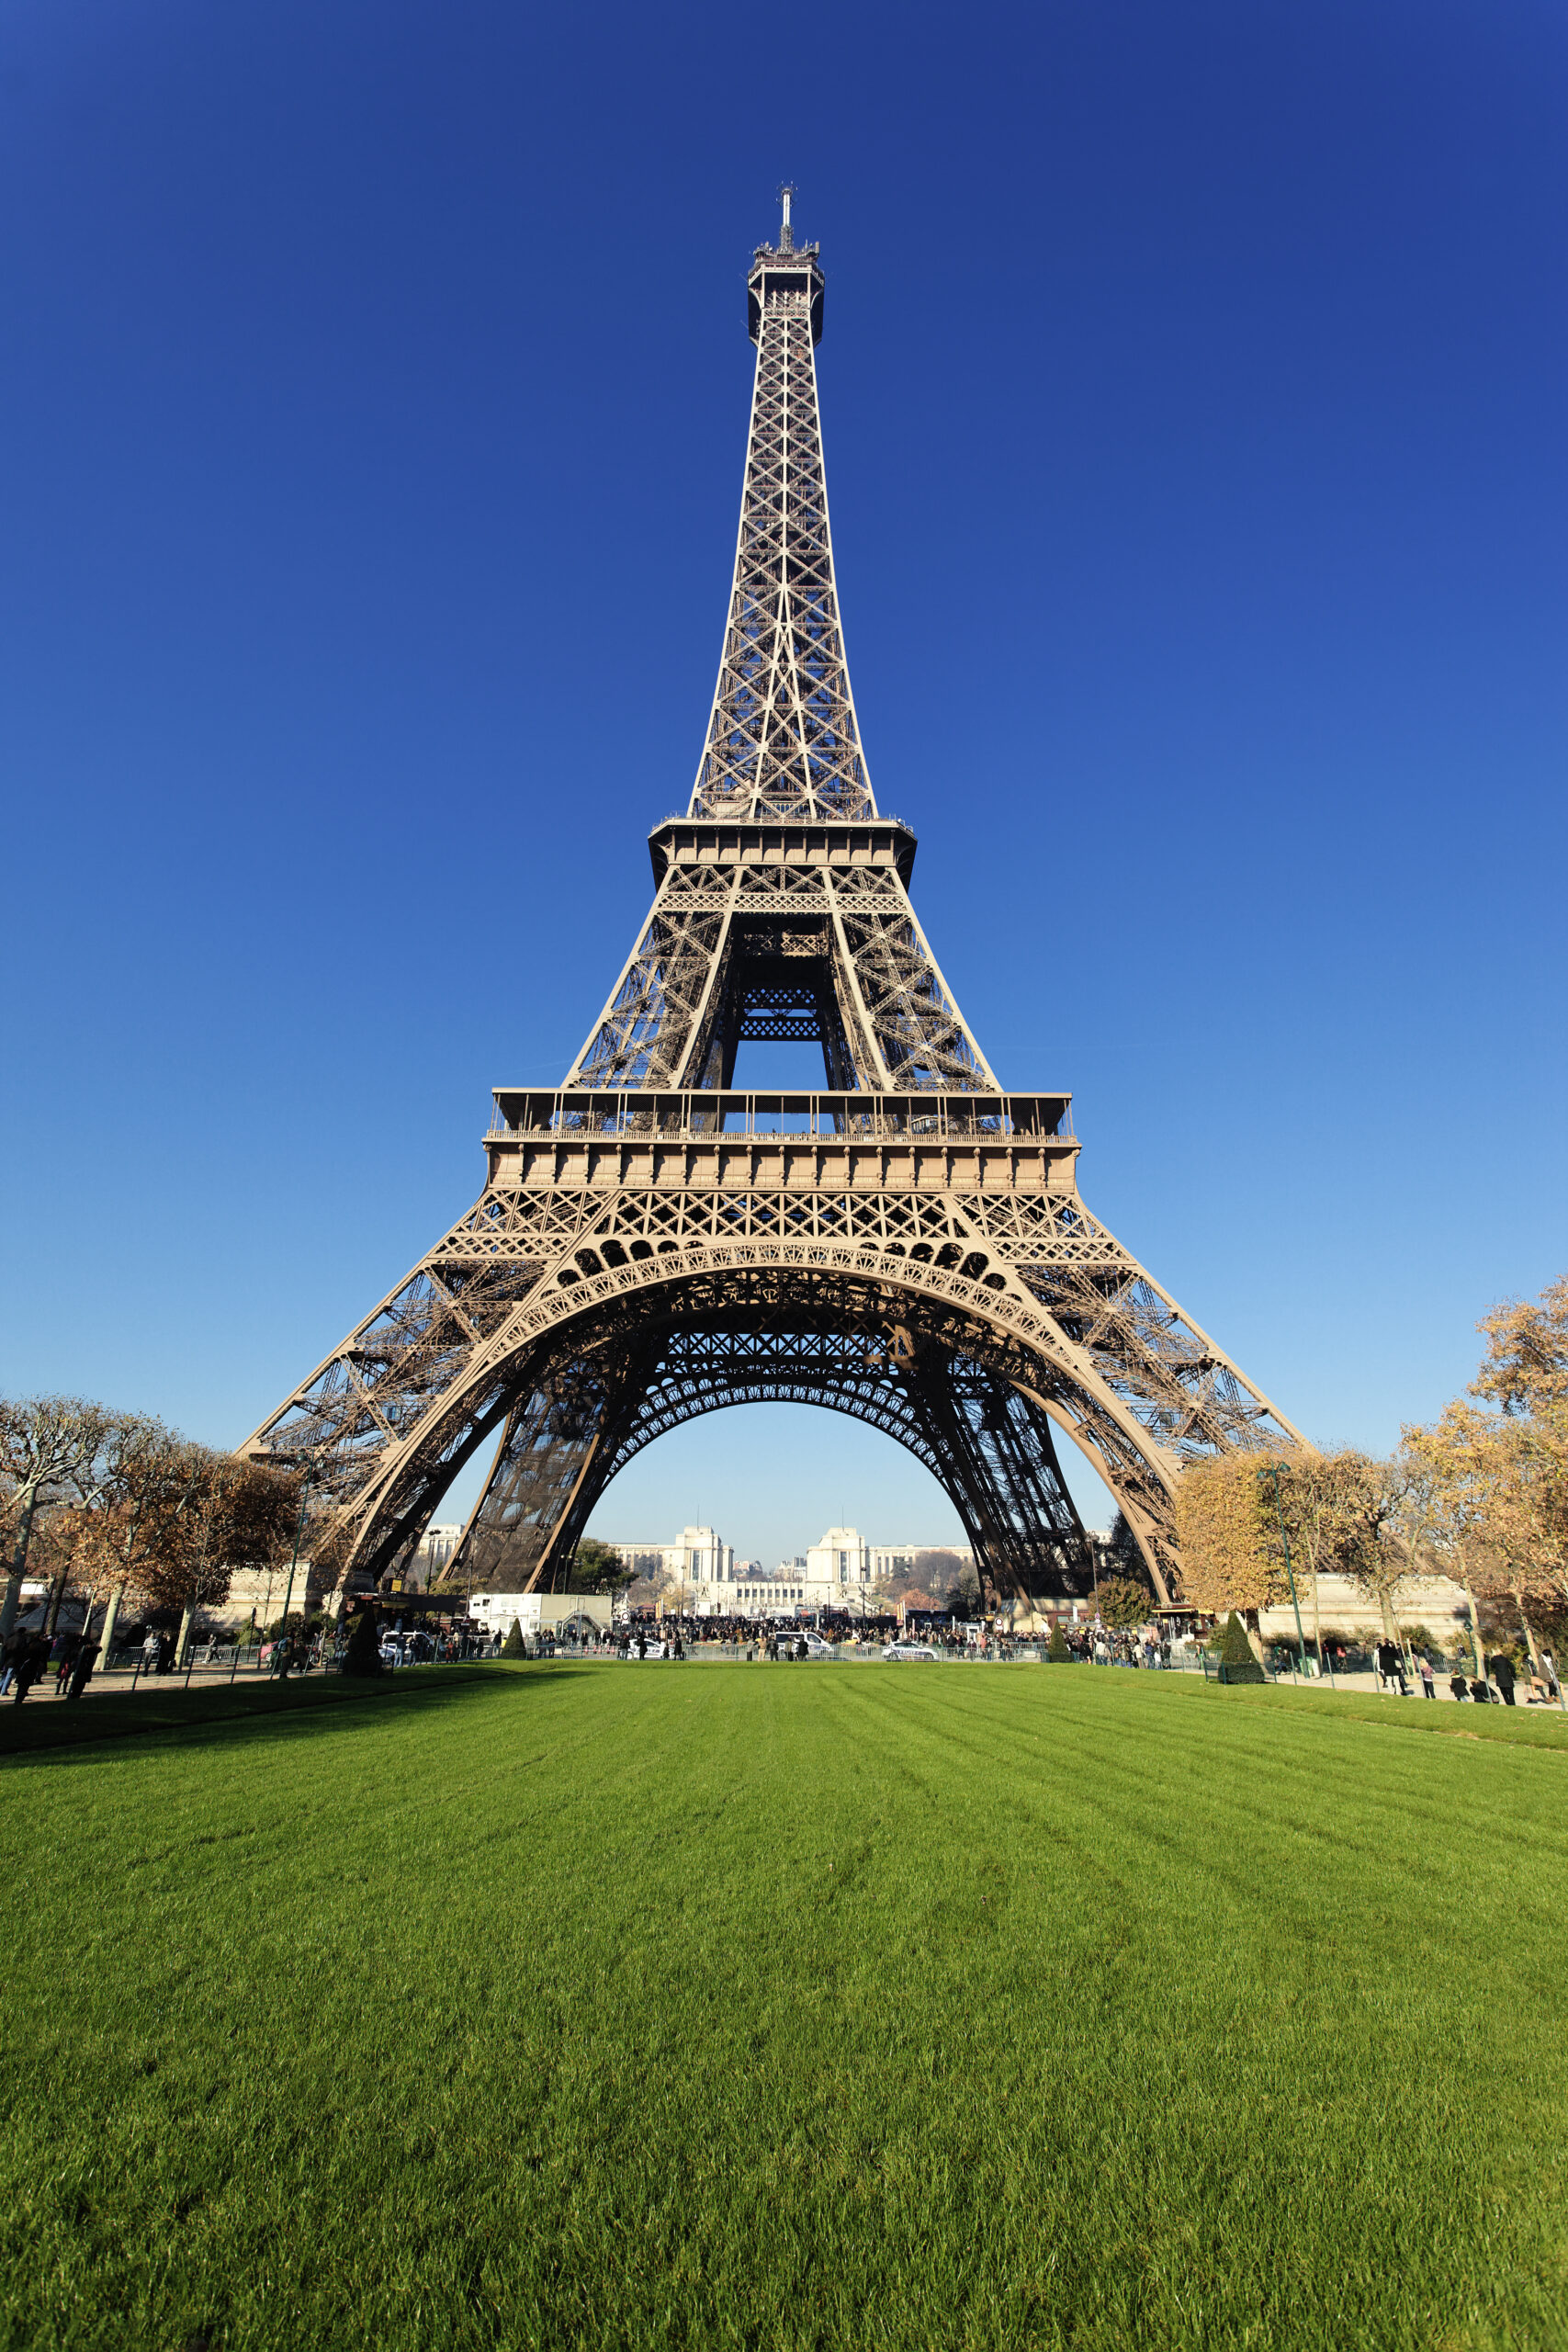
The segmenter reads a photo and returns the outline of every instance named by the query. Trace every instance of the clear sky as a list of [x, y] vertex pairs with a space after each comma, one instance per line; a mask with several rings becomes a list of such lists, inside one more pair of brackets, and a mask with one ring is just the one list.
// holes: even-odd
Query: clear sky
[[[1557, 0], [1032, 0], [1029, 5], [533, 8], [501, 0], [9, 0], [1, 52], [5, 499], [0, 724], [6, 803], [4, 1385], [85, 1390], [232, 1444], [387, 1291], [479, 1191], [489, 1087], [562, 1074], [628, 947], [651, 888], [643, 835], [689, 794], [718, 655], [750, 387], [742, 272], [787, 176], [829, 274], [820, 385], [846, 639], [874, 789], [921, 837], [914, 898], [965, 1012], [1006, 1083], [1074, 1090], [1085, 1195], [1123, 1240], [1310, 1434], [1385, 1447], [1470, 1376], [1478, 1313], [1564, 1269], [1565, 109], [1568, 19]], [[759, 1408], [699, 1422], [651, 1449], [605, 1498], [599, 1531], [660, 1538], [698, 1515], [770, 1562], [847, 1515], [876, 1540], [953, 1536], [953, 1514], [913, 1461], [852, 1422]]]

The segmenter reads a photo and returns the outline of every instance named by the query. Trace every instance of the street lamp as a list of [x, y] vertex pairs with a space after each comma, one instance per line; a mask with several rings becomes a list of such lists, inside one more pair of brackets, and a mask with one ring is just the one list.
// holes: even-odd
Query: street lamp
[[286, 1646], [288, 1640], [288, 1619], [291, 1603], [292, 1591], [306, 1521], [309, 1497], [314, 1475], [313, 1463], [306, 1475], [297, 1525], [282, 1622], [282, 1640]]
[[1278, 1464], [1271, 1464], [1257, 1472], [1259, 1481], [1267, 1476], [1271, 1479], [1277, 1515], [1297, 1629], [1303, 1679], [1310, 1679], [1307, 1670], [1304, 1640], [1288, 1539], [1284, 1523], [1278, 1476]]

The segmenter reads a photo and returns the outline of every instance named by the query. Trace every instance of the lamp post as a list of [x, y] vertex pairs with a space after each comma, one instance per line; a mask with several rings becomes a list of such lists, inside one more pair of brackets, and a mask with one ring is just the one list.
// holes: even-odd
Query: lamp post
[[1289, 1544], [1283, 1518], [1277, 1464], [1271, 1464], [1257, 1473], [1260, 1481], [1266, 1475], [1271, 1479], [1277, 1515], [1297, 1629], [1303, 1679], [1310, 1679], [1307, 1672], [1304, 1640]]
[[288, 1640], [288, 1619], [291, 1603], [293, 1583], [295, 1578], [306, 1521], [309, 1496], [313, 1479], [314, 1468], [313, 1464], [307, 1474], [302, 1490], [300, 1506], [297, 1525], [282, 1622], [282, 1640], [286, 1646]]

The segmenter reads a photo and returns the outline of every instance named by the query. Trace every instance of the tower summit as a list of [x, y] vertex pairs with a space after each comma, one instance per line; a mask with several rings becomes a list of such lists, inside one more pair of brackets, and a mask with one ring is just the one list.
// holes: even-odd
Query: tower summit
[[788, 820], [875, 817], [851, 690], [834, 578], [815, 363], [822, 326], [824, 278], [816, 245], [794, 246], [787, 189], [779, 247], [758, 246], [748, 278], [748, 323], [757, 359], [731, 595], [712, 712], [690, 804], [693, 816], [773, 816]]
[[[1066, 1093], [1005, 1093], [939, 968], [908, 898], [915, 839], [875, 808], [851, 691], [833, 571], [816, 372], [825, 285], [817, 246], [795, 243], [787, 189], [778, 244], [756, 247], [748, 277], [748, 322], [757, 353], [739, 526], [717, 682], [689, 808], [649, 836], [655, 898], [629, 957], [560, 1089], [496, 1088], [486, 1187], [475, 1205], [254, 1434], [246, 1453], [304, 1469], [349, 1582], [374, 1582], [410, 1554], [456, 1475], [487, 1440], [496, 1450], [453, 1568], [464, 1578], [529, 1591], [562, 1574], [605, 1486], [641, 1448], [682, 1421], [742, 1401], [807, 1401], [863, 1419], [904, 1443], [944, 1485], [991, 1595], [1086, 1591], [1090, 1569], [1082, 1530], [1056, 1460], [1054, 1430], [1066, 1430], [1119, 1499], [1162, 1600], [1180, 1589], [1172, 1498], [1184, 1463], [1293, 1437], [1289, 1423], [1092, 1215], [1078, 1193]], [[821, 1091], [737, 1091], [739, 1048], [750, 1039], [815, 1044], [823, 1057]]]

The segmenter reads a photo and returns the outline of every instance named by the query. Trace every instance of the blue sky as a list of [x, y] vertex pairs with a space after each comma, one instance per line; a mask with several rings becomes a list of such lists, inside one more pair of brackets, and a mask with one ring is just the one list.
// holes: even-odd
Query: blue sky
[[[820, 383], [846, 637], [874, 788], [921, 836], [915, 900], [964, 1010], [1005, 1081], [1072, 1088], [1089, 1203], [1309, 1433], [1383, 1447], [1469, 1377], [1478, 1313], [1564, 1267], [1564, 111], [1568, 17], [1521, 0], [838, 7], [821, 21], [716, 6], [536, 11], [491, 0], [10, 0], [0, 61], [6, 469], [0, 719], [7, 815], [5, 1385], [84, 1389], [234, 1443], [416, 1259], [478, 1192], [490, 1086], [558, 1077], [581, 1042], [647, 905], [646, 831], [689, 793], [718, 651], [750, 391], [742, 271], [787, 175], [829, 274]], [[770, 1561], [847, 1512], [877, 1540], [956, 1532], [940, 1491], [891, 1444], [832, 1417], [761, 1408], [698, 1423], [651, 1449], [605, 1498], [600, 1530], [655, 1537], [698, 1515]]]

